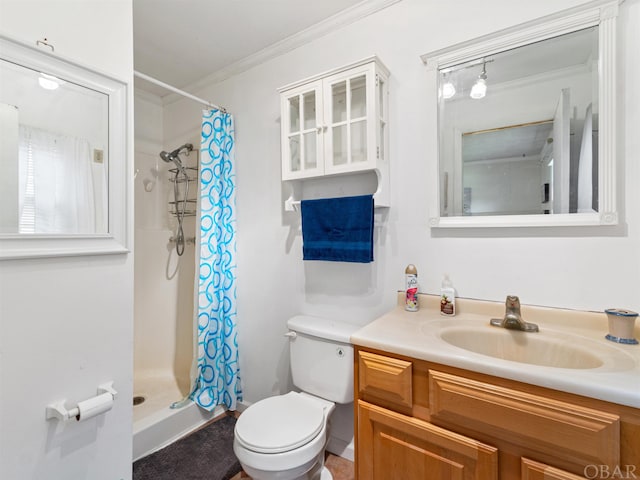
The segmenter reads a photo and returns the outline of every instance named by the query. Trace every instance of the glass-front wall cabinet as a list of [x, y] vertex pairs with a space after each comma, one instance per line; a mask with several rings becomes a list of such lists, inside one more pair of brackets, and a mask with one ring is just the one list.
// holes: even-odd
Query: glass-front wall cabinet
[[388, 71], [377, 59], [373, 58], [334, 72], [281, 88], [282, 124], [282, 179], [287, 180], [361, 171], [375, 168], [379, 161], [385, 161], [385, 137], [387, 133], [386, 104]]
[[322, 96], [321, 89], [322, 83], [318, 81], [293, 89], [283, 99], [283, 109], [282, 114], [286, 131], [286, 135], [283, 131], [283, 150], [287, 151], [286, 163], [283, 168], [293, 173], [295, 172], [304, 173], [311, 176], [316, 175], [321, 175], [323, 170], [321, 162], [322, 152], [322, 144], [317, 140], [321, 133], [322, 109], [320, 101]]
[[332, 148], [331, 153], [331, 166], [336, 166], [367, 161], [367, 138], [366, 79], [365, 75], [344, 79], [330, 84], [331, 103], [329, 124]]

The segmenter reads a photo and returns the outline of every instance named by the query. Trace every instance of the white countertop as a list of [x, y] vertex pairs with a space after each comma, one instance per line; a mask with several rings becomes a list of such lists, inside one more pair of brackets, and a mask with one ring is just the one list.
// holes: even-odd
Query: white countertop
[[[504, 316], [504, 303], [456, 299], [458, 314], [452, 318], [440, 315], [438, 304], [439, 297], [431, 295], [420, 295], [421, 309], [417, 312], [406, 312], [400, 300], [396, 308], [353, 333], [350, 340], [353, 344], [477, 372], [633, 407], [640, 408], [640, 345], [627, 345], [614, 343], [605, 339], [608, 329], [607, 318], [604, 313], [557, 309], [522, 305], [522, 315], [525, 321], [539, 324], [541, 338], [550, 335], [567, 342], [567, 350], [572, 348], [595, 352], [605, 359], [604, 364], [595, 368], [559, 368], [509, 361], [469, 351], [452, 345], [441, 338], [442, 329], [454, 327], [482, 330], [485, 326], [489, 329], [498, 328], [489, 326], [489, 319]], [[640, 326], [636, 323], [636, 338], [640, 338]], [[539, 335], [535, 333], [522, 333], [521, 335]]]

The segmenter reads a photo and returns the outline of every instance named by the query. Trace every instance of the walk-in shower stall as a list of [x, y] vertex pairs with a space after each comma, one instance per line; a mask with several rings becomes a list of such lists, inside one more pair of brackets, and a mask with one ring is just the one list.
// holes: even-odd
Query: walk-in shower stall
[[[236, 410], [242, 396], [238, 356], [236, 320], [235, 204], [234, 129], [233, 117], [224, 109], [207, 103], [200, 122], [194, 118], [192, 138], [166, 143], [162, 119], [164, 109], [161, 101], [142, 94], [135, 96], [135, 222], [134, 269], [134, 393], [133, 458], [137, 459], [179, 438], [227, 409]], [[203, 103], [201, 99], [168, 86], [172, 90]]]
[[191, 144], [185, 144], [177, 148], [169, 149], [136, 148], [135, 206], [134, 327], [134, 396], [133, 454], [136, 459], [170, 443], [213, 417], [189, 400], [183, 401], [190, 393], [192, 364], [194, 357], [194, 287], [196, 279], [195, 239], [198, 185], [198, 150]]

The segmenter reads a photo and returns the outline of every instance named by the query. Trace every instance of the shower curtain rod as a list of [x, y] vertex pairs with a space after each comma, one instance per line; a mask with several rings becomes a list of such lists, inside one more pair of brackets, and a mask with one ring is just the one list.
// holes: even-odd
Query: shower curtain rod
[[138, 71], [134, 70], [134, 76], [150, 82], [161, 87], [176, 93], [180, 95], [198, 102], [207, 106], [213, 109], [217, 109], [226, 114], [226, 109], [189, 93], [179, 89], [169, 84], [163, 82]]

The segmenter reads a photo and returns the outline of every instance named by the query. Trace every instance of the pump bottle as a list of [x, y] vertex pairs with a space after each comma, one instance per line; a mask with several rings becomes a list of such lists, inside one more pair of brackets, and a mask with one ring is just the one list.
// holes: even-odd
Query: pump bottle
[[441, 315], [450, 316], [454, 316], [456, 312], [455, 301], [455, 290], [448, 276], [449, 275], [444, 275], [441, 288], [440, 309]]

